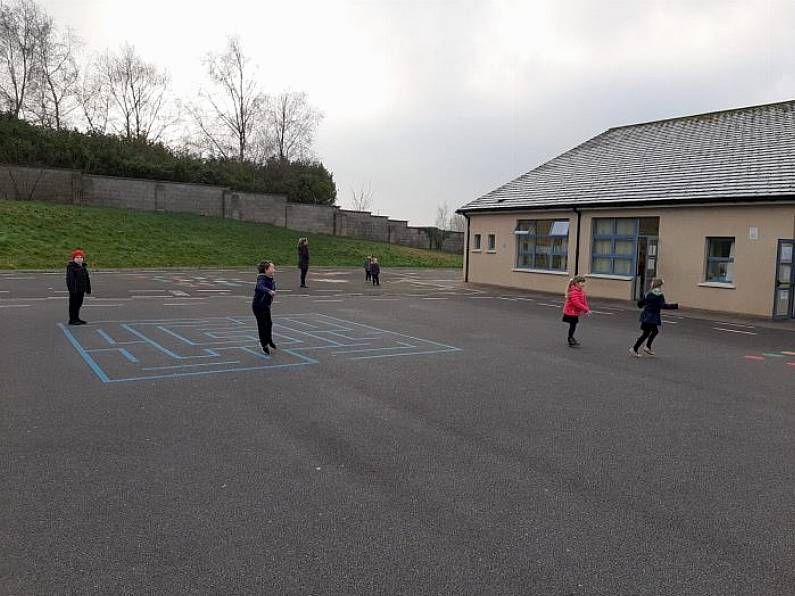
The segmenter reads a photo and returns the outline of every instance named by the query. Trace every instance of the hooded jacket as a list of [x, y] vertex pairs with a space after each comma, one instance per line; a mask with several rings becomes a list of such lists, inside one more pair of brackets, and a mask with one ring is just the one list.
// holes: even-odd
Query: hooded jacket
[[66, 284], [70, 294], [78, 294], [83, 293], [91, 295], [91, 286], [89, 273], [85, 263], [80, 265], [70, 260], [66, 269]]
[[662, 293], [656, 294], [650, 291], [646, 294], [645, 298], [638, 302], [638, 306], [644, 307], [640, 315], [640, 321], [642, 324], [661, 325], [662, 323], [660, 313], [660, 309], [678, 309], [678, 303], [673, 303], [669, 304], [665, 302], [665, 298]]
[[272, 305], [273, 297], [270, 293], [271, 290], [276, 291], [276, 286], [275, 279], [264, 274], [258, 274], [252, 305], [254, 309], [268, 308]]
[[588, 304], [587, 299], [583, 290], [574, 284], [568, 291], [564, 305], [563, 312], [564, 315], [573, 316], [578, 316], [585, 313], [590, 312], [590, 308]]

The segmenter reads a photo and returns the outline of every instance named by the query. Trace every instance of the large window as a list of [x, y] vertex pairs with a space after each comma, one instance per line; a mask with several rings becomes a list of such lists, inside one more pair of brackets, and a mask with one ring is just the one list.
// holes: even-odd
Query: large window
[[627, 276], [633, 276], [636, 250], [637, 228], [638, 220], [626, 218], [598, 218], [593, 221], [592, 273]]
[[522, 269], [533, 269], [559, 271], [567, 271], [567, 256], [569, 220], [519, 220], [515, 229], [515, 233], [517, 240], [517, 258], [516, 267]]
[[474, 234], [473, 241], [473, 246], [472, 250], [481, 250], [481, 234]]
[[734, 277], [735, 238], [731, 237], [714, 237], [707, 239], [706, 273], [705, 278], [707, 282], [729, 283], [733, 283]]
[[494, 234], [488, 234], [487, 241], [487, 250], [492, 252], [496, 251], [496, 235]]

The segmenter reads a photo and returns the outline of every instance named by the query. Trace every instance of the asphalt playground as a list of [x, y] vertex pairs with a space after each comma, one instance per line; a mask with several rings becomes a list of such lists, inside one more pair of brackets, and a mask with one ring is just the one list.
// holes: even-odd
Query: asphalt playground
[[628, 303], [591, 300], [594, 313], [577, 330], [582, 349], [567, 348], [561, 314], [562, 297], [462, 284], [460, 270], [383, 270], [380, 288], [365, 284], [361, 269], [310, 269], [308, 289], [298, 288], [297, 270], [279, 271], [273, 313], [278, 351], [268, 357], [258, 349], [250, 303], [256, 271], [252, 270], [95, 271], [81, 315], [89, 325], [68, 327], [64, 272], [3, 272], [0, 278], [0, 594], [483, 594], [714, 595], [795, 593], [795, 332], [791, 326], [682, 311], [666, 312], [654, 357], [630, 358], [626, 350], [638, 335], [638, 309]]

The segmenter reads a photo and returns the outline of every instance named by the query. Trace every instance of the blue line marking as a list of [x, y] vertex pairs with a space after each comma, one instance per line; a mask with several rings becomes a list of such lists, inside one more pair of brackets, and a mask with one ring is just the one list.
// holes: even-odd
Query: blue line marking
[[58, 326], [62, 329], [68, 340], [83, 358], [89, 366], [103, 383], [109, 383], [111, 381], [94, 359], [90, 356], [74, 336], [62, 323], [58, 323]]
[[228, 364], [239, 364], [241, 361], [228, 361], [224, 362], [204, 363], [191, 364], [177, 365], [168, 366], [152, 367], [145, 367], [140, 370], [153, 370], [172, 369], [189, 367], [212, 366]]

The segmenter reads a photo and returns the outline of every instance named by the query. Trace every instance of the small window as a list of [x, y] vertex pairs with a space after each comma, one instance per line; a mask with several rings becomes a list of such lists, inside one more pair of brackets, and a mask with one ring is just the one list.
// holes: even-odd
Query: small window
[[489, 234], [488, 237], [488, 243], [487, 250], [490, 251], [495, 251], [496, 249], [496, 235], [494, 234]]
[[707, 247], [706, 270], [705, 280], [708, 282], [727, 283], [734, 283], [735, 238], [731, 237], [714, 237], [712, 238], [707, 238]]
[[481, 234], [474, 234], [473, 243], [473, 250], [481, 250]]

